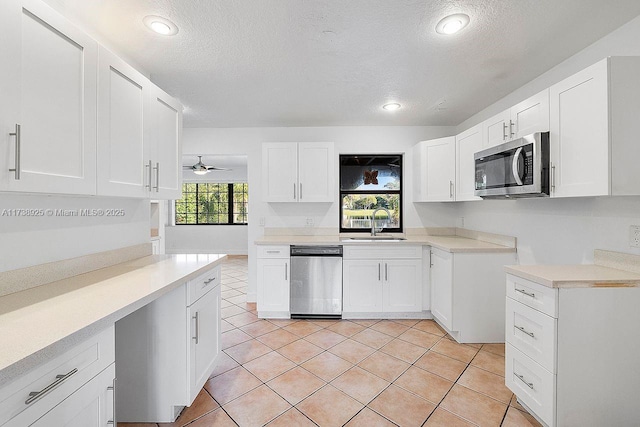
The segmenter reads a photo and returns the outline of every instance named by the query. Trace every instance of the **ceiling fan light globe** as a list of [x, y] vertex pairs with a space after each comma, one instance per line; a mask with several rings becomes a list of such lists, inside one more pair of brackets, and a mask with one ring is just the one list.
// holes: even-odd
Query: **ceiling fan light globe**
[[198, 175], [205, 175], [210, 171], [206, 170], [194, 170], [193, 172]]

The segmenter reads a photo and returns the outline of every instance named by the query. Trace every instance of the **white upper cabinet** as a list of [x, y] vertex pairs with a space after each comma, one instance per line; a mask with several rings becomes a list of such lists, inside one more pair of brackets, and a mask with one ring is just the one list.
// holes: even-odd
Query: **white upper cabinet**
[[455, 154], [456, 146], [456, 137], [447, 137], [438, 139], [420, 142], [414, 148], [413, 154], [414, 162], [414, 202], [441, 201], [455, 201], [455, 181], [456, 177], [455, 168], [456, 158]]
[[640, 169], [636, 163], [640, 155], [640, 146], [637, 142], [637, 123], [640, 116], [640, 57], [612, 57], [601, 61], [551, 87], [550, 92], [551, 124], [550, 128], [551, 164], [551, 197], [597, 196], [602, 195], [640, 195]]
[[335, 164], [333, 143], [321, 142], [317, 143], [263, 143], [262, 157], [263, 199], [266, 202], [334, 202], [336, 190], [334, 186]]
[[36, 0], [4, 1], [0, 7], [0, 50], [4, 56], [0, 74], [0, 106], [3, 150], [0, 180], [0, 189], [7, 191], [83, 194], [96, 194], [96, 91], [97, 43], [48, 6]]
[[151, 114], [150, 122], [151, 126], [150, 139], [150, 155], [147, 165], [146, 174], [151, 170], [150, 178], [151, 186], [151, 197], [155, 199], [162, 199], [173, 200], [182, 198], [182, 178], [181, 161], [182, 151], [181, 147], [182, 127], [182, 105], [175, 99], [171, 97], [155, 85], [151, 85], [151, 104], [150, 108]]
[[474, 154], [482, 149], [482, 125], [477, 125], [460, 134], [456, 138], [456, 201], [482, 200], [474, 195], [475, 189], [475, 167]]
[[151, 171], [148, 164], [149, 154], [149, 146], [151, 86], [150, 81], [135, 69], [101, 46], [99, 53], [98, 84], [98, 140], [97, 195], [132, 197], [145, 197], [149, 195]]
[[491, 118], [482, 123], [482, 144], [485, 149], [536, 132], [545, 132], [549, 130], [549, 88], [527, 99]]

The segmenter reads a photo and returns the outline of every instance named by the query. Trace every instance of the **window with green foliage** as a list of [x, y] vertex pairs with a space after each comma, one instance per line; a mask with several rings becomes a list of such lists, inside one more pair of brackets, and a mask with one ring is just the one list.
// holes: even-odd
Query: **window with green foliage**
[[[366, 232], [371, 230], [372, 224], [389, 232], [402, 232], [402, 188], [401, 184], [402, 172], [402, 155], [340, 155], [340, 195], [341, 201], [340, 218], [340, 231], [345, 232], [361, 231]], [[377, 211], [373, 219], [373, 213], [380, 208], [387, 209]]]
[[248, 183], [183, 183], [182, 199], [175, 202], [175, 225], [214, 225], [219, 224], [232, 225], [237, 224], [246, 225], [248, 221]]

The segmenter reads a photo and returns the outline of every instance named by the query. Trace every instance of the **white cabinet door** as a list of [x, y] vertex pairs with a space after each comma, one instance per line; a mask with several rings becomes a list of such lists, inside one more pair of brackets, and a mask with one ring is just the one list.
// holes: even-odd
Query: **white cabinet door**
[[452, 331], [453, 293], [453, 258], [451, 253], [432, 248], [431, 251], [431, 307], [432, 315], [436, 318], [448, 329]]
[[[3, 142], [0, 189], [10, 191], [79, 194], [96, 194], [96, 87], [97, 43], [48, 6], [37, 0], [5, 1], [0, 10], [1, 20], [0, 35], [3, 64], [0, 76], [2, 93], [2, 118]], [[19, 155], [15, 152], [19, 144]]]
[[332, 143], [298, 143], [298, 200], [301, 202], [333, 202], [337, 192], [334, 186], [335, 164]]
[[343, 312], [379, 312], [383, 311], [383, 264], [381, 260], [343, 260]]
[[258, 312], [289, 312], [290, 293], [289, 262], [287, 257], [282, 259], [258, 259], [257, 263], [258, 267], [258, 291], [257, 308]]
[[265, 143], [262, 148], [262, 171], [263, 201], [268, 202], [293, 202], [297, 201], [299, 195], [297, 173], [298, 143]]
[[113, 389], [115, 374], [115, 365], [113, 363], [107, 368], [31, 425], [35, 427], [104, 427], [114, 424]]
[[482, 124], [483, 133], [482, 138], [483, 139], [482, 143], [485, 149], [486, 148], [492, 147], [506, 142], [511, 139], [510, 129], [509, 131], [511, 117], [510, 114], [510, 110], [506, 110], [485, 121]]
[[197, 300], [188, 310], [189, 314], [189, 324], [191, 328], [189, 336], [190, 342], [190, 402], [193, 402], [214, 369], [220, 349], [221, 326], [220, 321], [220, 285], [216, 287]]
[[155, 85], [151, 86], [151, 134], [150, 150], [151, 172], [151, 196], [155, 199], [162, 199], [173, 200], [182, 198], [181, 138], [182, 134], [182, 105], [175, 99], [171, 97]]
[[609, 154], [608, 77], [607, 60], [603, 60], [568, 78], [550, 88], [550, 117], [551, 185], [552, 197], [590, 196], [609, 195]]
[[527, 99], [512, 107], [510, 111], [511, 118], [510, 131], [512, 138], [519, 138], [537, 132], [545, 132], [549, 131], [549, 88]]
[[425, 189], [425, 201], [455, 201], [455, 137], [447, 137], [425, 142], [424, 151], [425, 160], [424, 164], [426, 176]]
[[456, 185], [456, 201], [482, 200], [481, 198], [474, 195], [475, 189], [475, 167], [474, 154], [482, 149], [482, 125], [477, 125], [460, 134], [456, 138], [456, 170], [457, 174]]
[[388, 312], [418, 312], [422, 311], [422, 263], [420, 259], [414, 259], [410, 260], [383, 260], [384, 277], [383, 294], [383, 311]]
[[132, 197], [145, 197], [149, 196], [151, 171], [147, 162], [149, 158], [148, 150], [150, 125], [147, 119], [150, 115], [149, 109], [151, 100], [149, 80], [121, 59], [101, 46], [99, 51], [98, 90], [97, 195]]

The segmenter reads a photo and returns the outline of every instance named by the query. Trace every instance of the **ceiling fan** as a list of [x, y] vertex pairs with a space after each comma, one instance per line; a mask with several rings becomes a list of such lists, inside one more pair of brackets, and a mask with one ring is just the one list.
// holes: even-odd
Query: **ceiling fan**
[[227, 168], [222, 168], [211, 166], [206, 165], [202, 163], [201, 156], [197, 156], [198, 158], [198, 162], [191, 166], [183, 166], [183, 169], [190, 170], [199, 175], [204, 175], [213, 170], [225, 171], [232, 170]]

